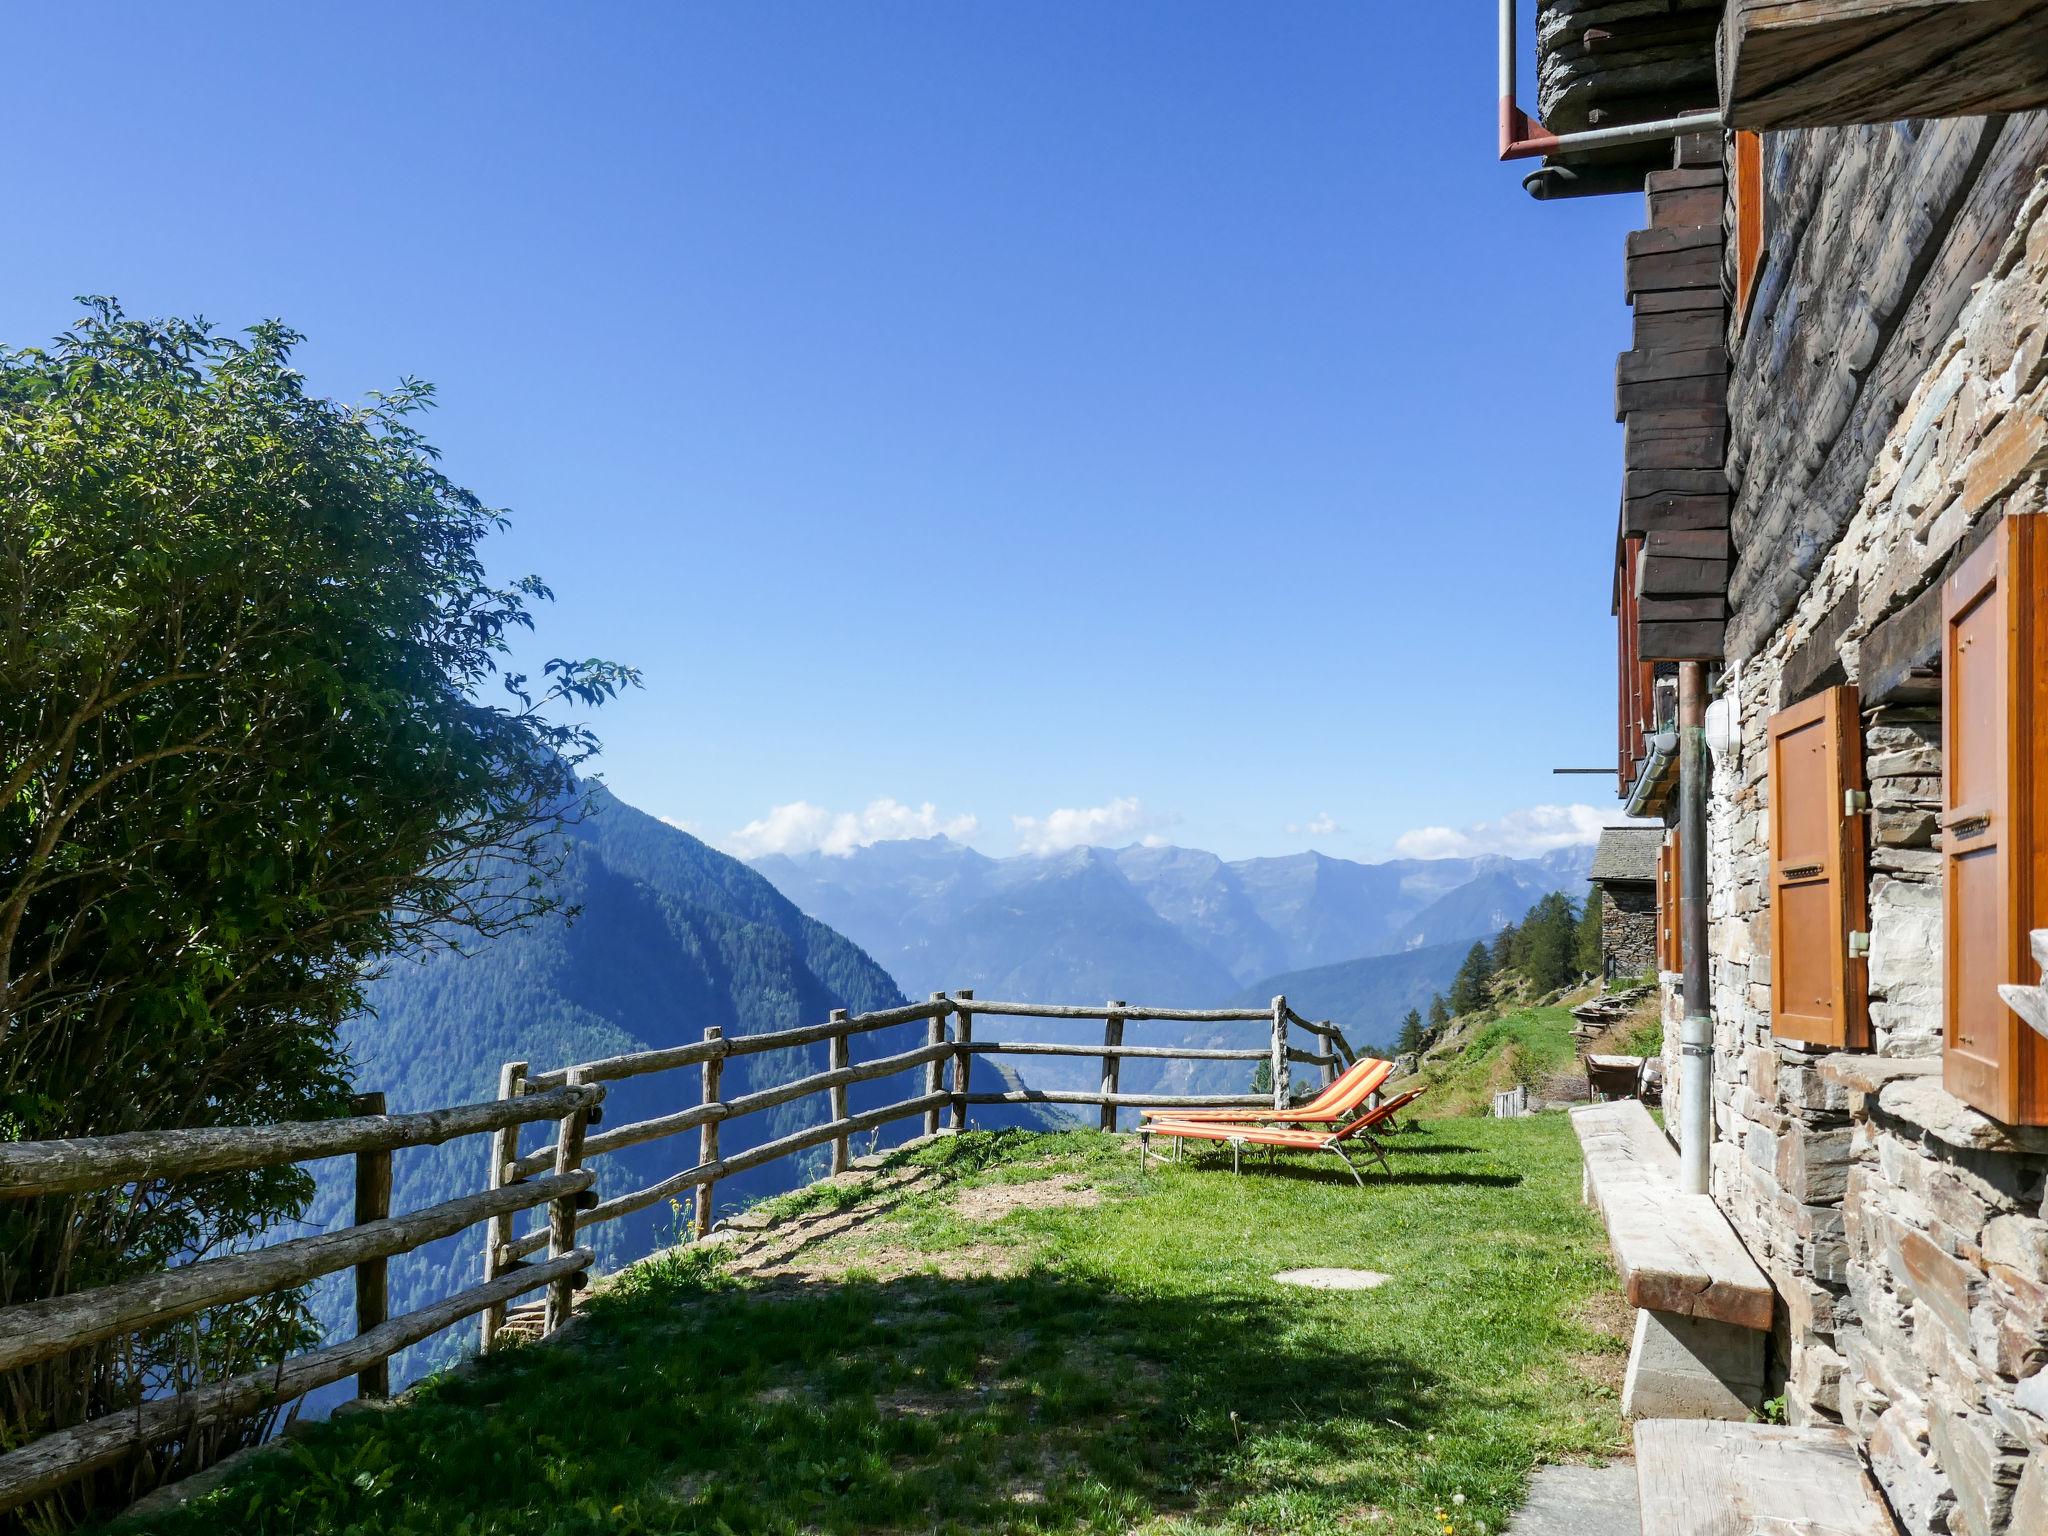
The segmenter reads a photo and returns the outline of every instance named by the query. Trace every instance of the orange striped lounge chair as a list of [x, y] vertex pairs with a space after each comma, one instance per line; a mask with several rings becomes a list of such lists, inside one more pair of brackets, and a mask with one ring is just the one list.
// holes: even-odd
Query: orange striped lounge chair
[[1241, 1171], [1241, 1153], [1246, 1146], [1262, 1146], [1272, 1150], [1326, 1151], [1338, 1157], [1362, 1189], [1365, 1181], [1343, 1147], [1347, 1141], [1361, 1140], [1388, 1174], [1392, 1173], [1382, 1144], [1372, 1132], [1421, 1096], [1425, 1089], [1415, 1087], [1359, 1114], [1333, 1131], [1325, 1124], [1291, 1127], [1236, 1122], [1154, 1119], [1138, 1127], [1142, 1168], [1154, 1155], [1150, 1143], [1154, 1136], [1174, 1139], [1177, 1153], [1189, 1141], [1203, 1141], [1230, 1145], [1234, 1173]]
[[1192, 1108], [1160, 1108], [1143, 1110], [1141, 1118], [1146, 1121], [1160, 1120], [1209, 1123], [1247, 1123], [1278, 1122], [1292, 1125], [1333, 1123], [1343, 1120], [1381, 1088], [1393, 1070], [1393, 1062], [1363, 1056], [1313, 1099], [1293, 1108], [1278, 1110], [1265, 1107], [1204, 1109]]

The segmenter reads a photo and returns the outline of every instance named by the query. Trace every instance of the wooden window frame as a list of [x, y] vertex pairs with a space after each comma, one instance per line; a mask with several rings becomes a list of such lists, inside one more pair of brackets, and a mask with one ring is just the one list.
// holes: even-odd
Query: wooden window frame
[[[1944, 583], [1942, 641], [1944, 773], [1942, 803], [1944, 1086], [1954, 1096], [2007, 1125], [2048, 1125], [2048, 1043], [2006, 1006], [1995, 990], [2000, 983], [2032, 984], [2037, 978], [2029, 941], [2031, 930], [2048, 924], [2048, 668], [2048, 621], [2041, 596], [2048, 581], [2048, 515], [2008, 515]], [[1962, 645], [1981, 642], [2003, 646], [1990, 660], [1988, 702], [1965, 690]], [[1978, 750], [1966, 732], [1965, 711], [1989, 710], [1971, 719], [1993, 731], [1989, 770], [1960, 755]], [[1964, 864], [1990, 857], [1989, 900], [1964, 897]], [[1970, 639], [1963, 638], [1963, 627], [1987, 603], [1996, 604]], [[1988, 975], [1965, 975], [1966, 953], [1988, 960]], [[1987, 933], [1992, 937], [1988, 956], [1978, 947]]]
[[1763, 261], [1766, 211], [1762, 165], [1762, 139], [1759, 133], [1739, 131], [1734, 134], [1732, 147], [1733, 173], [1730, 179], [1734, 202], [1733, 220], [1734, 288], [1731, 320], [1737, 334], [1745, 329], [1749, 307]]
[[[1768, 723], [1769, 830], [1768, 869], [1771, 944], [1772, 1032], [1775, 1037], [1849, 1049], [1866, 1048], [1869, 1044], [1867, 959], [1851, 954], [1851, 934], [1867, 929], [1866, 817], [1852, 807], [1849, 797], [1866, 789], [1859, 694], [1853, 684], [1825, 689], [1776, 713]], [[1795, 775], [1787, 770], [1787, 746], [1818, 744], [1823, 754], [1818, 783], [1803, 791], [1817, 796], [1816, 805], [1802, 807], [1806, 814], [1832, 824], [1820, 840], [1818, 864], [1804, 851], [1795, 864], [1789, 856], [1787, 824], [1793, 820]], [[1831, 1000], [1822, 1014], [1794, 1012], [1788, 971], [1793, 955], [1822, 945]], [[1825, 922], [1816, 933], [1796, 926], [1789, 892], [1818, 888], [1828, 892]]]

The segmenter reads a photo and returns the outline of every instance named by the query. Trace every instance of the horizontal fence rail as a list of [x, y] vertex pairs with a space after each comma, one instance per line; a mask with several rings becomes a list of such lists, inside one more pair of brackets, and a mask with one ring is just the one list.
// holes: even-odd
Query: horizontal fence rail
[[[13, 1370], [350, 1269], [356, 1277], [356, 1336], [267, 1367], [61, 1428], [0, 1454], [0, 1512], [18, 1506], [147, 1447], [219, 1422], [269, 1409], [352, 1375], [363, 1397], [385, 1394], [391, 1356], [463, 1320], [481, 1316], [480, 1349], [500, 1343], [513, 1299], [541, 1290], [540, 1330], [559, 1327], [595, 1261], [581, 1233], [690, 1193], [697, 1236], [710, 1232], [718, 1182], [825, 1145], [835, 1174], [851, 1165], [851, 1138], [921, 1117], [923, 1133], [967, 1129], [970, 1105], [1027, 1104], [1098, 1107], [1106, 1131], [1126, 1107], [1286, 1105], [1292, 1065], [1310, 1065], [1325, 1086], [1356, 1056], [1336, 1025], [1303, 1019], [1277, 997], [1268, 1008], [1196, 1009], [985, 1001], [967, 989], [857, 1016], [837, 1010], [823, 1023], [730, 1037], [714, 1027], [694, 1042], [532, 1072], [524, 1061], [504, 1064], [494, 1101], [384, 1115], [381, 1095], [363, 1095], [355, 1116], [330, 1121], [134, 1133], [79, 1140], [0, 1144], [0, 1200], [64, 1196], [352, 1154], [357, 1161], [354, 1225], [0, 1310], [0, 1372]], [[484, 1188], [407, 1214], [390, 1213], [393, 1152], [473, 1135], [489, 1137]], [[388, 1260], [480, 1225], [483, 1279], [453, 1296], [395, 1318], [385, 1315]], [[1124, 1062], [1266, 1063], [1271, 1090], [1257, 1093], [1132, 1093], [1121, 1088]], [[1100, 1088], [976, 1090], [970, 1074], [978, 1057], [1096, 1058]], [[695, 1158], [642, 1189], [602, 1193], [587, 1159], [695, 1131]], [[600, 1131], [605, 1084], [694, 1067], [696, 1103]], [[727, 1060], [822, 1044], [828, 1048], [826, 1069], [729, 1097], [722, 1092]], [[741, 1150], [721, 1151], [723, 1125], [816, 1096], [824, 1100], [823, 1120]], [[1127, 1043], [1125, 1026], [1160, 1023], [1262, 1025], [1256, 1046]], [[1102, 1021], [1101, 1043], [993, 1038], [991, 1019]], [[923, 1022], [925, 1042], [855, 1063], [851, 1043], [877, 1031]], [[854, 1113], [847, 1097], [853, 1085], [907, 1075], [915, 1086], [899, 1100]], [[550, 1125], [551, 1139], [522, 1154], [521, 1127]], [[542, 1224], [518, 1233], [519, 1212], [542, 1212]], [[1303, 1050], [1289, 1036], [1298, 1027], [1313, 1044]]]
[[[347, 1228], [200, 1261], [97, 1288], [0, 1308], [0, 1370], [15, 1370], [117, 1337], [352, 1269], [357, 1280], [357, 1336], [265, 1368], [60, 1428], [0, 1455], [0, 1511], [9, 1510], [150, 1446], [225, 1420], [272, 1408], [353, 1374], [367, 1387], [382, 1381], [391, 1355], [509, 1298], [545, 1285], [577, 1285], [594, 1260], [588, 1250], [567, 1250], [395, 1319], [382, 1315], [386, 1260], [503, 1214], [546, 1202], [578, 1203], [591, 1198], [592, 1173], [568, 1169], [566, 1176], [469, 1195], [396, 1218], [384, 1212]], [[558, 1118], [580, 1121], [596, 1114], [603, 1086], [567, 1085], [553, 1092], [408, 1114], [374, 1113], [327, 1121], [132, 1133], [89, 1139], [0, 1143], [0, 1199], [72, 1195], [210, 1173], [280, 1166], [353, 1152], [357, 1158], [358, 1204], [388, 1202], [391, 1152]]]

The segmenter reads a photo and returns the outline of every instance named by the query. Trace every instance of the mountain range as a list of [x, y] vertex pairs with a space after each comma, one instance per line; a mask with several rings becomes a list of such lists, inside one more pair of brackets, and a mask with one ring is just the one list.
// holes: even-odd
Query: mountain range
[[[1391, 1038], [1402, 1014], [1447, 986], [1468, 944], [1515, 921], [1551, 890], [1581, 891], [1592, 849], [1574, 846], [1522, 861], [1498, 856], [1362, 863], [1316, 852], [1229, 862], [1203, 850], [1174, 847], [1077, 848], [1057, 855], [993, 858], [943, 836], [876, 843], [845, 854], [768, 855], [752, 865], [800, 908], [861, 945], [912, 995], [973, 987], [983, 998], [1068, 1003], [1114, 998], [1171, 1007], [1198, 1007], [1299, 992], [1331, 1000], [1325, 1008], [1297, 1001], [1298, 1009], [1345, 1023], [1358, 1046]], [[1094, 1071], [1092, 1064], [1048, 1060], [1027, 1065], [1026, 1076], [1045, 1087], [1075, 1087]], [[1101, 1028], [1084, 1024], [1049, 1034], [1083, 1044]], [[1327, 967], [1347, 967], [1343, 981], [1320, 973]]]

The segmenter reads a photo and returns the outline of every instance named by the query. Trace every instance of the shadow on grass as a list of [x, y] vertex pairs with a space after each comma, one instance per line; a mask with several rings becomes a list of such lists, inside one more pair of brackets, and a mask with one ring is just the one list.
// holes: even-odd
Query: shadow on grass
[[[1414, 1186], [1442, 1185], [1513, 1188], [1525, 1182], [1521, 1174], [1472, 1171], [1438, 1172], [1402, 1169], [1401, 1157], [1410, 1152], [1428, 1149], [1393, 1146], [1393, 1173], [1385, 1172], [1368, 1154], [1354, 1149], [1351, 1153], [1365, 1180], [1361, 1191], [1351, 1177], [1327, 1153], [1316, 1163], [1287, 1161], [1283, 1156], [1270, 1162], [1248, 1150], [1243, 1157], [1241, 1178], [1273, 1178], [1350, 1187], [1363, 1197], [1381, 1185]], [[1191, 1156], [1182, 1166], [1189, 1171], [1233, 1177], [1228, 1151], [1219, 1154], [1205, 1151]]]
[[[562, 1341], [498, 1355], [478, 1369], [430, 1384], [402, 1407], [325, 1424], [201, 1501], [144, 1529], [165, 1532], [578, 1532], [971, 1530], [1118, 1530], [1165, 1510], [1211, 1514], [1286, 1491], [1293, 1479], [1355, 1456], [1362, 1426], [1394, 1426], [1420, 1443], [1438, 1421], [1437, 1379], [1415, 1361], [1341, 1329], [1299, 1326], [1304, 1303], [1294, 1297], [1144, 1295], [1050, 1271], [958, 1282], [930, 1276], [740, 1287], [690, 1255], [637, 1268], [596, 1299]], [[1260, 1449], [1285, 1444], [1283, 1461]]]

